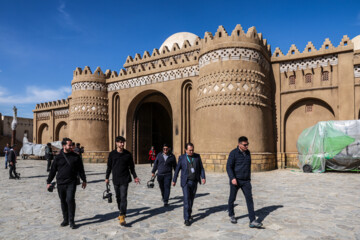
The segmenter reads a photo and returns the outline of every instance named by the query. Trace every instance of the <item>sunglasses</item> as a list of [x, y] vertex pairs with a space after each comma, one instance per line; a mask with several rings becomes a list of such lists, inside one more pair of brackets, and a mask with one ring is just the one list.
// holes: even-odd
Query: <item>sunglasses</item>
[[244, 146], [244, 147], [248, 147], [250, 145], [248, 144], [240, 144]]
[[170, 148], [163, 148], [163, 150], [168, 150]]

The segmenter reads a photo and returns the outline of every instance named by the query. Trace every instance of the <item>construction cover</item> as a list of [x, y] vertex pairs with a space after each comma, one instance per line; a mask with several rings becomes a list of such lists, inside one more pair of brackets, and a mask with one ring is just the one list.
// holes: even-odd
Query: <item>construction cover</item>
[[322, 121], [311, 127], [304, 130], [300, 135], [297, 142], [297, 147], [299, 154], [299, 166], [302, 170], [305, 165], [310, 165], [312, 169], [312, 172], [324, 172], [326, 168], [341, 171], [346, 171], [355, 169], [360, 167], [360, 120], [349, 120], [347, 121]]

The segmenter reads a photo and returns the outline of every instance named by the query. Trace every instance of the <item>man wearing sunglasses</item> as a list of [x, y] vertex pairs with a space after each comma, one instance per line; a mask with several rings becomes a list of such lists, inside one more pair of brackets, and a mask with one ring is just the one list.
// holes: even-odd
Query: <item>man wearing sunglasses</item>
[[164, 205], [164, 207], [167, 207], [170, 194], [171, 185], [172, 177], [172, 171], [175, 170], [176, 166], [176, 159], [174, 155], [170, 152], [169, 145], [165, 144], [163, 146], [163, 152], [159, 153], [156, 158], [154, 164], [152, 171], [152, 175], [154, 178], [156, 170], [157, 172], [157, 178], [161, 192], [162, 198]]
[[230, 194], [228, 202], [228, 210], [231, 223], [236, 224], [237, 220], [234, 213], [234, 203], [238, 191], [241, 187], [241, 189], [245, 197], [250, 221], [249, 228], [260, 228], [263, 224], [256, 221], [253, 199], [252, 195], [251, 176], [251, 157], [250, 152], [248, 149], [249, 143], [247, 137], [241, 136], [238, 140], [238, 145], [235, 149], [230, 152], [227, 163], [227, 167], [226, 167], [230, 182]]

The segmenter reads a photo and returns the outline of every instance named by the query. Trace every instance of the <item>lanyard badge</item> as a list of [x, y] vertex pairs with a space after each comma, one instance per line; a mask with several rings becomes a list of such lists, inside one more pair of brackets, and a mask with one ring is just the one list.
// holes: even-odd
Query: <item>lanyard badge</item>
[[191, 170], [190, 168], [191, 172], [191, 173], [195, 173], [195, 170], [193, 166], [193, 158], [191, 158], [191, 162], [188, 156], [187, 154], [186, 156], [188, 161], [191, 166]]

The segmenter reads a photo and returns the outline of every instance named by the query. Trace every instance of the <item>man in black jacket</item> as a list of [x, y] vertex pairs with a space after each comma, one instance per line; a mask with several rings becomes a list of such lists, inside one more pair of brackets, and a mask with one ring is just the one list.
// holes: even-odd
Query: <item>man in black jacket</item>
[[128, 150], [124, 149], [125, 142], [125, 138], [121, 136], [115, 137], [116, 149], [109, 153], [106, 173], [105, 182], [109, 184], [109, 178], [111, 171], [112, 173], [113, 181], [118, 207], [120, 214], [118, 218], [120, 221], [120, 225], [124, 226], [126, 224], [125, 220], [127, 207], [127, 200], [128, 184], [132, 181], [130, 171], [132, 175], [136, 184], [140, 183], [140, 179], [136, 176], [135, 167], [131, 153]]
[[172, 175], [172, 170], [175, 170], [176, 166], [176, 159], [174, 155], [170, 152], [169, 151], [169, 147], [166, 143], [163, 146], [163, 152], [158, 154], [155, 160], [153, 169], [152, 170], [152, 174], [153, 178], [155, 176], [155, 172], [158, 171], [157, 176], [157, 178], [161, 192], [162, 198], [164, 205], [164, 206], [168, 206], [168, 202], [170, 194]]
[[241, 188], [245, 197], [249, 215], [250, 222], [249, 227], [254, 228], [260, 228], [263, 224], [256, 221], [252, 194], [251, 177], [251, 157], [250, 152], [248, 148], [249, 143], [247, 137], [243, 136], [238, 139], [238, 147], [231, 151], [229, 155], [226, 167], [230, 182], [230, 194], [228, 202], [228, 210], [231, 223], [237, 223], [234, 212], [234, 202], [236, 199], [237, 191]]
[[47, 188], [51, 187], [51, 183], [55, 176], [56, 175], [58, 194], [61, 201], [61, 206], [63, 217], [63, 221], [61, 224], [62, 227], [70, 224], [70, 228], [75, 229], [76, 228], [74, 220], [76, 204], [75, 202], [76, 182], [78, 173], [83, 182], [82, 187], [84, 190], [86, 187], [86, 177], [83, 164], [78, 154], [74, 153], [72, 150], [72, 140], [68, 138], [64, 138], [62, 142], [62, 146], [63, 148], [52, 163], [50, 172], [47, 181]]
[[16, 151], [16, 145], [15, 145], [11, 147], [10, 146], [10, 150], [8, 154], [9, 170], [9, 179], [19, 179], [19, 174], [16, 173], [16, 162], [17, 164], [15, 149]]

